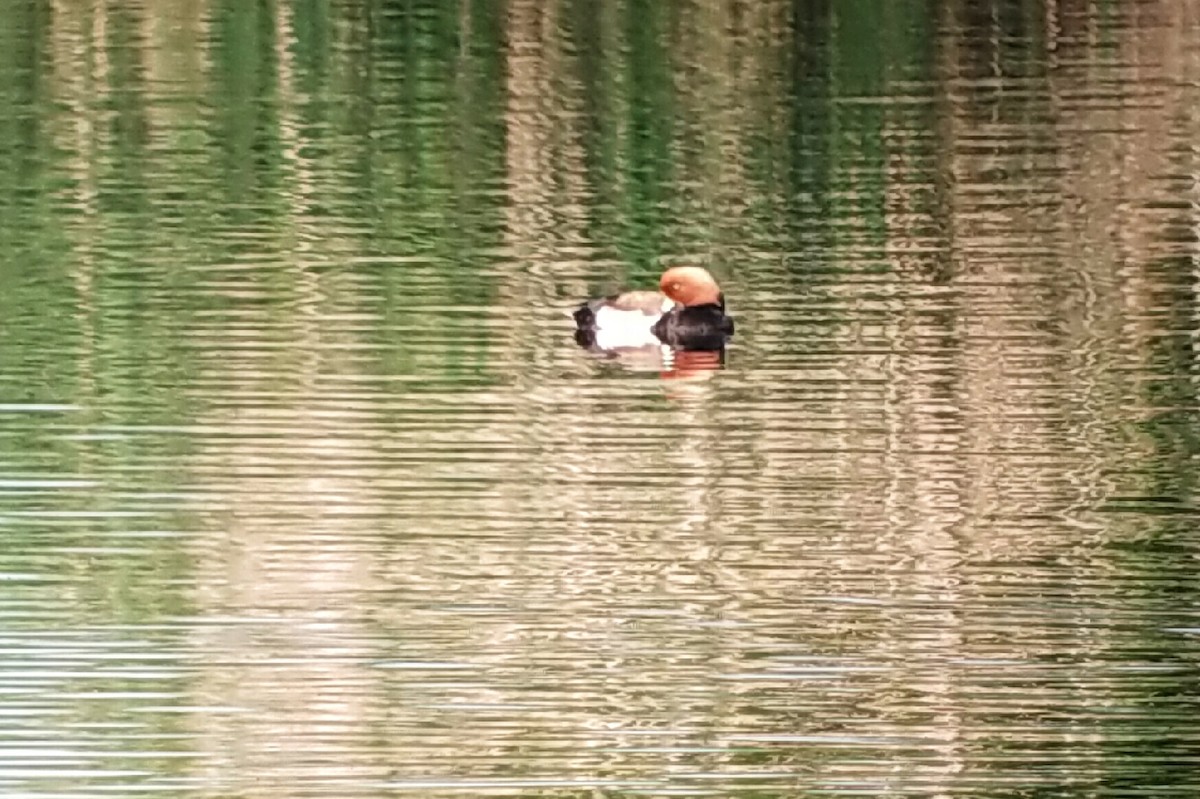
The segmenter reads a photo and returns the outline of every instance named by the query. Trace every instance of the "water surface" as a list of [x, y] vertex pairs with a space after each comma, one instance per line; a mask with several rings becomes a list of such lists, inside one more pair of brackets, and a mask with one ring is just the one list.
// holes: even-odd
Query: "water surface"
[[[921, 2], [410, 2], [77, 4], [12, 0], [0, 40], [0, 480], [0, 792], [13, 796], [937, 796], [1194, 796], [1200, 788], [1200, 601], [1197, 490], [1200, 419], [1195, 341], [1200, 319], [1200, 6], [1196, 0]], [[569, 310], [585, 296], [653, 282], [666, 263], [705, 264], [721, 281], [739, 330], [722, 363], [596, 359], [573, 344]]]

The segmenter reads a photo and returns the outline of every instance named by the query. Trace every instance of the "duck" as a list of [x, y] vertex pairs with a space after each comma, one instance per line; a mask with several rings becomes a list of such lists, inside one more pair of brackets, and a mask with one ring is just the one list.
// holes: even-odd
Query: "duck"
[[721, 351], [734, 332], [734, 320], [726, 314], [724, 296], [716, 281], [705, 268], [694, 266], [676, 266], [666, 270], [661, 277], [658, 291], [638, 290], [621, 293], [585, 302], [572, 313], [577, 327], [575, 339], [582, 346], [601, 351], [615, 351], [663, 345], [679, 351]]

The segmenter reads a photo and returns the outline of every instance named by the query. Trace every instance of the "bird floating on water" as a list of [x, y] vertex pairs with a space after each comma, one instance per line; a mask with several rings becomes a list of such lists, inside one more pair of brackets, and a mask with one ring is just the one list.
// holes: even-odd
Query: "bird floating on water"
[[692, 265], [669, 268], [660, 278], [659, 291], [637, 290], [585, 302], [573, 313], [577, 327], [576, 340], [582, 345], [604, 352], [663, 345], [682, 351], [720, 351], [734, 332], [734, 320], [725, 313], [724, 297], [716, 281], [706, 269]]

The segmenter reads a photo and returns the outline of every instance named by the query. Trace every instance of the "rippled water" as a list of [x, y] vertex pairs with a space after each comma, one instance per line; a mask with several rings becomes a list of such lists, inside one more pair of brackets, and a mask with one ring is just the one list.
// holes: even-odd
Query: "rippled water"
[[[0, 39], [0, 479], [0, 793], [6, 796], [822, 796], [1193, 796], [1200, 792], [1200, 539], [1196, 493], [1200, 467], [1200, 4], [1195, 0], [1120, 2], [585, 2], [73, 3], [12, 0]], [[569, 312], [580, 299], [624, 285], [653, 285], [664, 263], [703, 263], [721, 279], [739, 330], [725, 358], [601, 360], [575, 346]]]

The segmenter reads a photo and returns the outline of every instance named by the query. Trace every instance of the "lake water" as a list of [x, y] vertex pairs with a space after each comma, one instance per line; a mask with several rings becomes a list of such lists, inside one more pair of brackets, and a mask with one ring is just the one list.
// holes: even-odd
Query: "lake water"
[[[915, 0], [298, 2], [8, 0], [0, 33], [0, 714], [0, 794], [9, 797], [723, 796], [1196, 797], [1200, 779], [1200, 0]], [[653, 286], [665, 264], [701, 263], [720, 279], [739, 329], [724, 358], [600, 359], [575, 346], [569, 311], [584, 298], [625, 286]]]

